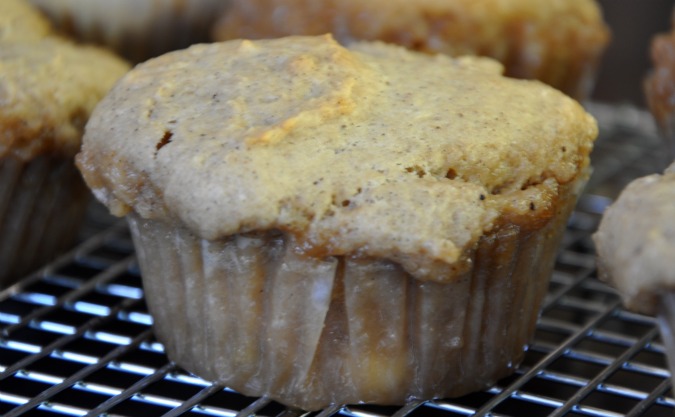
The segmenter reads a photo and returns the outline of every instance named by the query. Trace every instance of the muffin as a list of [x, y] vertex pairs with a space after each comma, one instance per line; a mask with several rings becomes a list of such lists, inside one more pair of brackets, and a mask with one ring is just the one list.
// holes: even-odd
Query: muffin
[[657, 35], [651, 40], [650, 55], [653, 67], [644, 82], [644, 91], [647, 104], [654, 118], [666, 141], [666, 146], [670, 156], [669, 161], [675, 158], [675, 30]]
[[44, 38], [52, 33], [52, 29], [48, 20], [37, 10], [23, 0], [2, 0], [0, 3], [0, 42], [11, 41], [23, 41], [38, 40]]
[[659, 312], [662, 296], [675, 290], [675, 262], [672, 257], [675, 252], [675, 171], [675, 162], [662, 174], [655, 174], [636, 179], [625, 188], [617, 199], [604, 213], [598, 230], [593, 237], [597, 248], [600, 277], [619, 291], [627, 308], [644, 314], [655, 315]]
[[470, 54], [491, 57], [503, 62], [507, 76], [529, 79], [539, 79], [578, 99], [588, 98], [594, 84], [596, 68], [609, 39], [609, 31], [603, 20], [601, 11], [594, 0], [426, 0], [418, 1], [396, 0], [233, 0], [231, 8], [214, 26], [214, 38], [218, 40], [267, 38], [291, 35], [319, 35], [331, 32], [342, 44], [358, 40], [379, 40], [402, 45], [415, 50], [431, 53], [445, 53], [453, 56]]
[[97, 106], [88, 124], [77, 164], [94, 193], [115, 215], [128, 217], [156, 333], [170, 358], [187, 370], [251, 396], [264, 396], [311, 411], [334, 403], [400, 404], [410, 400], [460, 395], [484, 388], [513, 372], [532, 333], [566, 219], [586, 178], [591, 147], [597, 132], [595, 121], [576, 101], [541, 83], [505, 78], [496, 60], [431, 56], [380, 43], [355, 43], [347, 49], [327, 35], [254, 41], [242, 40], [193, 46], [137, 65]]
[[131, 61], [138, 62], [171, 50], [184, 48], [193, 43], [210, 40], [209, 30], [215, 19], [223, 13], [230, 0], [110, 0], [27, 0], [45, 13], [60, 31], [79, 40], [107, 46]]
[[621, 296], [626, 308], [639, 313], [656, 316], [672, 377], [675, 384], [675, 273], [675, 261], [673, 257], [675, 248], [675, 161], [661, 174], [654, 174], [639, 178], [630, 183], [621, 193], [618, 198], [604, 213], [597, 232], [593, 236], [598, 255], [598, 266], [599, 278], [615, 288]]
[[0, 182], [0, 281], [0, 287], [5, 287], [30, 271], [38, 267], [73, 243], [90, 194], [74, 164], [74, 156], [79, 150], [85, 122], [96, 103], [128, 68], [127, 64], [107, 52], [94, 48], [82, 47], [57, 39], [45, 39], [40, 41], [12, 42], [0, 42]]

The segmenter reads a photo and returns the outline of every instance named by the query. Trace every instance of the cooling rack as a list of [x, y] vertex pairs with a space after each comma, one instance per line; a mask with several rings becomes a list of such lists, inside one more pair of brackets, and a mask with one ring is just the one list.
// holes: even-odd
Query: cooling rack
[[6, 416], [104, 415], [115, 416], [198, 416], [361, 417], [544, 416], [673, 416], [675, 405], [663, 347], [653, 318], [624, 311], [615, 292], [597, 280], [592, 237], [604, 209], [630, 179], [661, 170], [666, 163], [659, 138], [648, 114], [628, 106], [590, 104], [589, 108], [598, 118], [601, 131], [593, 155], [595, 169], [589, 185], [569, 223], [534, 338], [518, 371], [488, 390], [459, 398], [412, 403], [400, 408], [368, 405], [345, 405], [311, 413], [290, 409], [264, 398], [251, 398], [192, 376], [167, 360], [161, 344], [154, 339], [132, 245], [125, 223], [108, 217], [100, 207], [93, 206], [79, 246], [0, 294], [0, 413]]

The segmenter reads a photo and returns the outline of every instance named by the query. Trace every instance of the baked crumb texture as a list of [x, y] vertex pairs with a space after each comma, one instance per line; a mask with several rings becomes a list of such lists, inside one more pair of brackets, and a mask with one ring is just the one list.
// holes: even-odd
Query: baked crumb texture
[[661, 304], [661, 297], [675, 288], [675, 262], [673, 258], [675, 251], [675, 209], [675, 163], [662, 174], [655, 174], [637, 179], [630, 183], [604, 214], [597, 233], [593, 237], [597, 247], [600, 274], [600, 278], [610, 283], [621, 293], [624, 303], [628, 308], [644, 314], [656, 315]]
[[35, 42], [8, 42], [0, 44], [0, 122], [2, 129], [0, 139], [0, 158], [10, 156], [26, 161], [38, 155], [49, 154], [72, 158], [78, 152], [87, 119], [96, 104], [129, 68], [128, 64], [103, 49], [79, 45], [57, 38], [50, 38]]
[[134, 210], [143, 217], [180, 221], [202, 238], [213, 240], [238, 233], [276, 229], [295, 235], [304, 252], [317, 255], [360, 254], [391, 259], [408, 265], [409, 271], [424, 279], [437, 261], [455, 266], [481, 235], [505, 222], [538, 228], [554, 214], [559, 186], [576, 180], [589, 164], [588, 155], [597, 132], [595, 121], [575, 101], [538, 83], [513, 80], [500, 76], [500, 67], [495, 61], [471, 58], [455, 60], [442, 56], [430, 57], [385, 44], [356, 44], [350, 51], [325, 36], [254, 42], [236, 41], [195, 47], [152, 60], [130, 72], [98, 106], [87, 128], [78, 163], [95, 194], [119, 216]]
[[389, 42], [427, 53], [442, 53], [454, 56], [477, 55], [495, 58], [504, 64], [507, 76], [529, 79], [539, 79], [578, 99], [588, 98], [593, 88], [597, 66], [610, 38], [610, 32], [603, 20], [600, 8], [594, 0], [423, 0], [417, 1], [397, 0], [362, 1], [358, 0], [233, 0], [232, 5], [213, 28], [214, 38], [220, 40], [269, 38], [293, 35], [317, 35], [331, 33], [342, 43], [364, 40]]
[[343, 402], [402, 403], [410, 399], [461, 394], [487, 386], [514, 369], [531, 334], [551, 270], [558, 240], [588, 171], [590, 150], [597, 133], [596, 123], [577, 102], [543, 83], [503, 78], [501, 65], [491, 59], [432, 56], [381, 43], [356, 43], [346, 48], [327, 35], [199, 45], [143, 63], [126, 75], [94, 110], [77, 163], [93, 193], [117, 215], [129, 215], [150, 308], [155, 318], [157, 333], [173, 360], [205, 378], [217, 380], [247, 394], [269, 396], [286, 404], [312, 409]]
[[32, 41], [42, 39], [53, 33], [52, 27], [46, 17], [41, 14], [24, 0], [2, 0], [0, 3], [0, 42], [15, 41]]

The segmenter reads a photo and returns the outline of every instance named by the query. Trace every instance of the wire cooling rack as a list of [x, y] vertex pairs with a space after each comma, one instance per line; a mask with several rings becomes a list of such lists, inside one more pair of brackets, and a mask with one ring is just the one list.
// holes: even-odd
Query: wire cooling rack
[[673, 416], [675, 407], [664, 350], [653, 318], [624, 311], [615, 292], [596, 279], [595, 256], [591, 239], [604, 209], [628, 181], [636, 177], [660, 170], [665, 163], [661, 143], [648, 115], [632, 107], [590, 105], [590, 109], [599, 118], [601, 134], [593, 154], [595, 169], [587, 190], [570, 220], [538, 325], [524, 361], [515, 374], [503, 380], [490, 389], [460, 398], [414, 403], [399, 408], [364, 405], [339, 406], [313, 413], [289, 409], [271, 400], [247, 397], [192, 376], [167, 360], [162, 345], [154, 339], [127, 225], [107, 217], [97, 205], [82, 235], [90, 236], [73, 250], [0, 294], [0, 412], [5, 416], [103, 415], [116, 416], [305, 416], [394, 417], [509, 416]]

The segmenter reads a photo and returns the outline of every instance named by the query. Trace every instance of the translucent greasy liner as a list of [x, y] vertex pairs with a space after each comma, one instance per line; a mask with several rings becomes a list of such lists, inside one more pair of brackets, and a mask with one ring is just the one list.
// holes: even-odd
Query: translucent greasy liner
[[448, 283], [424, 282], [410, 276], [396, 264], [383, 260], [346, 257], [311, 258], [295, 252], [292, 238], [277, 232], [231, 236], [217, 241], [202, 240], [184, 228], [130, 214], [129, 221], [140, 265], [149, 308], [155, 319], [155, 329], [170, 358], [188, 370], [208, 380], [215, 380], [247, 395], [271, 397], [283, 403], [310, 410], [336, 403], [374, 402], [380, 404], [402, 404], [410, 400], [462, 395], [488, 386], [513, 372], [523, 357], [525, 345], [530, 340], [547, 286], [557, 246], [568, 215], [576, 200], [567, 185], [564, 189], [560, 214], [539, 230], [524, 232], [512, 224], [482, 238], [472, 255], [473, 269]]

